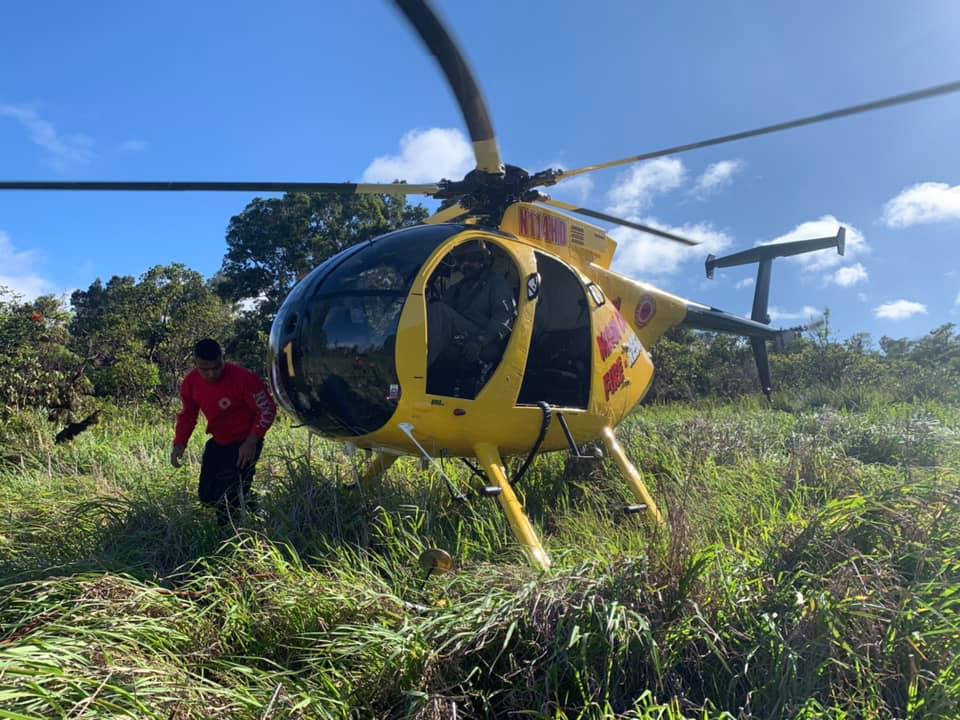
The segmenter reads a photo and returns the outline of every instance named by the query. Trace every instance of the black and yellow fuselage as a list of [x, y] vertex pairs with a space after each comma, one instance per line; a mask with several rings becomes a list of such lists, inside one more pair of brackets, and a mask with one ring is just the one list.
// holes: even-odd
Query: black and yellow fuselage
[[[509, 487], [500, 456], [528, 452], [543, 431], [544, 403], [564, 418], [575, 443], [603, 440], [652, 518], [660, 519], [655, 504], [611, 432], [646, 394], [655, 372], [647, 348], [666, 330], [684, 320], [688, 301], [609, 270], [616, 244], [602, 230], [531, 204], [519, 203], [508, 208], [499, 229], [453, 224], [423, 225], [391, 233], [349, 249], [325, 262], [299, 283], [278, 313], [271, 335], [271, 381], [280, 403], [314, 432], [379, 452], [381, 467], [401, 454], [478, 458], [492, 481], [506, 491], [500, 496], [514, 530], [535, 564], [546, 567], [549, 562]], [[462, 247], [480, 241], [487, 248], [512, 295], [516, 313], [497, 355], [470, 372], [471, 363], [450, 354], [428, 366], [428, 346], [438, 340], [429, 320], [429, 303], [442, 301], [438, 291], [452, 281], [448, 260]], [[551, 424], [542, 442], [541, 450], [564, 449], [569, 443], [559, 423]], [[464, 379], [445, 381], [460, 372]]]

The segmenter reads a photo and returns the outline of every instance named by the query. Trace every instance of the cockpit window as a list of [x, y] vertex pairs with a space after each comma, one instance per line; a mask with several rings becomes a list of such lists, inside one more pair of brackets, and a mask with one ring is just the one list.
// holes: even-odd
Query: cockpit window
[[471, 399], [476, 396], [499, 364], [512, 331], [517, 312], [519, 277], [515, 264], [507, 253], [494, 243], [475, 240], [460, 245], [448, 254], [432, 274], [427, 285], [428, 348], [427, 393]]
[[304, 282], [304, 288], [289, 298], [275, 320], [271, 335], [272, 377], [277, 397], [304, 422], [322, 433], [335, 436], [359, 436], [381, 428], [394, 413], [401, 393], [395, 362], [395, 340], [401, 312], [413, 282], [426, 259], [443, 241], [464, 228], [456, 225], [436, 225], [402, 230], [377, 238], [334, 263], [319, 276], [315, 270]]

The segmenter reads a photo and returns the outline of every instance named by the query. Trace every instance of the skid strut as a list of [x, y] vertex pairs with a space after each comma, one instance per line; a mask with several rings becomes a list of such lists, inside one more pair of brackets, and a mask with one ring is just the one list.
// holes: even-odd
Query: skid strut
[[658, 524], [663, 524], [663, 518], [645, 484], [639, 472], [627, 457], [610, 427], [605, 427], [602, 432], [602, 439], [608, 453], [612, 456], [638, 503], [645, 507], [633, 506], [639, 511], [644, 511], [648, 519]]
[[359, 478], [359, 485], [365, 489], [373, 482], [383, 475], [392, 465], [398, 459], [398, 455], [389, 454], [377, 451]]
[[550, 566], [550, 559], [539, 540], [537, 534], [514, 493], [507, 479], [505, 470], [497, 447], [488, 443], [481, 443], [474, 446], [475, 453], [492, 486], [500, 487], [499, 500], [515, 538], [521, 545], [531, 565], [542, 570], [547, 570]]

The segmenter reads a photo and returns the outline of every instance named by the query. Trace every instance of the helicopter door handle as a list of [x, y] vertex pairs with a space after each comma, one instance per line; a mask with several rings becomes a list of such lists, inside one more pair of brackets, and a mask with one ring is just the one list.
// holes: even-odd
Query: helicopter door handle
[[605, 302], [605, 297], [601, 289], [596, 283], [591, 282], [587, 284], [586, 288], [592, 298], [598, 307], [603, 305]]
[[527, 286], [527, 297], [528, 301], [534, 300], [539, 296], [541, 284], [541, 277], [538, 271], [528, 275], [526, 286]]

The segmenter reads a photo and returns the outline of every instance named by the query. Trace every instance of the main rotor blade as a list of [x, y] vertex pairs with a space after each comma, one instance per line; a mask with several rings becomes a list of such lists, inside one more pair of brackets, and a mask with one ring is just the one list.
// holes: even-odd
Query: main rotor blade
[[650, 226], [630, 221], [603, 213], [551, 199], [540, 198], [537, 201], [575, 213], [594, 218], [644, 232], [666, 239], [678, 242], [690, 246], [695, 246], [701, 244], [696, 241]]
[[469, 213], [469, 209], [462, 206], [458, 203], [450, 206], [437, 211], [437, 212], [425, 220], [425, 224], [436, 224], [453, 222]]
[[365, 184], [347, 183], [277, 182], [162, 182], [68, 181], [0, 181], [0, 190], [69, 190], [92, 191], [196, 191], [301, 192], [350, 195], [355, 194], [412, 194], [433, 195], [441, 188], [436, 184], [424, 184], [414, 185], [402, 183]]
[[478, 169], [487, 173], [501, 174], [503, 170], [498, 144], [486, 104], [469, 66], [452, 37], [426, 0], [393, 0], [417, 32], [442, 69], [455, 95], [467, 125], [473, 145]]
[[582, 174], [675, 154], [777, 132], [904, 104], [960, 91], [960, 81], [957, 81], [861, 104], [847, 107], [802, 118], [726, 135], [646, 153], [610, 162], [587, 166], [578, 169], [561, 171], [554, 175], [557, 182]]

